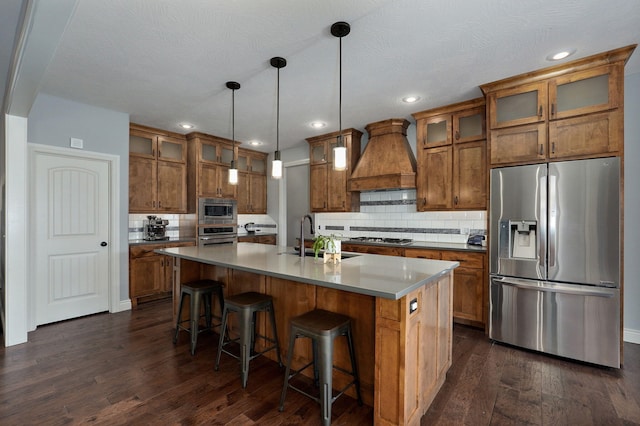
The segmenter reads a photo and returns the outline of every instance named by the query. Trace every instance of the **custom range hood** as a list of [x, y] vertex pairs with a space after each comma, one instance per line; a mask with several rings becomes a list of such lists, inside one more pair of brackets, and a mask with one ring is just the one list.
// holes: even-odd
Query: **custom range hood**
[[406, 136], [406, 130], [410, 123], [406, 119], [395, 118], [369, 124], [365, 128], [369, 135], [369, 140], [362, 155], [354, 169], [348, 184], [348, 191], [362, 191], [416, 188], [416, 160]]

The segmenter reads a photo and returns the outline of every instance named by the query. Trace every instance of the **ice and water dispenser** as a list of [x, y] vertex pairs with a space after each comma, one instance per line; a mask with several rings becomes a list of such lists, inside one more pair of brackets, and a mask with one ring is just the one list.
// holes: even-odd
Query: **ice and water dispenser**
[[537, 246], [537, 240], [536, 236], [537, 226], [537, 221], [533, 220], [504, 220], [500, 222], [498, 255], [500, 259], [536, 260]]

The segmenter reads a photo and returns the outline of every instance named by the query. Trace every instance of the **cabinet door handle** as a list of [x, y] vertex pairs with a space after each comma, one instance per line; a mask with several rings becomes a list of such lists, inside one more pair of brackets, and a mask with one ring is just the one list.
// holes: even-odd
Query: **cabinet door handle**
[[458, 203], [458, 198], [457, 194], [454, 198], [454, 204], [457, 205]]
[[552, 142], [552, 146], [551, 153], [554, 154], [555, 154], [555, 142]]
[[555, 114], [555, 105], [553, 102], [551, 105], [551, 116], [553, 117]]
[[540, 156], [544, 155], [543, 144], [540, 144], [539, 154]]
[[460, 139], [460, 133], [461, 132], [457, 131], [455, 133], [455, 139], [458, 140]]
[[152, 155], [151, 153], [152, 157], [155, 157], [155, 149], [152, 149]]
[[152, 203], [152, 205], [155, 209], [156, 205], [155, 199]]
[[158, 201], [158, 208], [161, 208], [162, 207], [161, 202], [162, 201]]
[[539, 112], [538, 114], [539, 118], [542, 118], [543, 112], [543, 108], [541, 104], [539, 107]]

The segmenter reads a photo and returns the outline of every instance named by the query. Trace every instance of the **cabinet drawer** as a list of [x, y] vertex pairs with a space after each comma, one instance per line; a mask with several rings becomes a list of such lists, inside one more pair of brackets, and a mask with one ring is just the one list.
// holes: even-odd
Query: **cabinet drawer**
[[473, 253], [454, 251], [443, 251], [441, 260], [453, 261], [457, 261], [460, 263], [460, 267], [478, 269], [482, 269], [484, 266], [484, 254]]
[[441, 260], [441, 251], [437, 250], [426, 249], [412, 248], [405, 248], [405, 257], [418, 258]]
[[342, 250], [345, 251], [361, 253], [374, 254], [394, 256], [405, 256], [405, 249], [400, 247], [389, 247], [366, 245], [356, 244], [342, 243]]

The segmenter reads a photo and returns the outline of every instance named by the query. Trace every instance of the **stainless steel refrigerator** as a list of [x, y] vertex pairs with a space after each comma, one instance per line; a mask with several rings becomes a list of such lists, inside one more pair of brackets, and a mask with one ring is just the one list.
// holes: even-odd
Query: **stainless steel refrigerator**
[[490, 300], [489, 333], [491, 339], [555, 355], [616, 368], [620, 368], [620, 230], [620, 161], [614, 157], [492, 169], [490, 187]]

